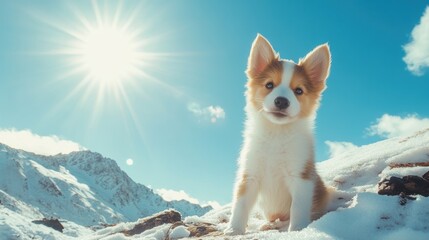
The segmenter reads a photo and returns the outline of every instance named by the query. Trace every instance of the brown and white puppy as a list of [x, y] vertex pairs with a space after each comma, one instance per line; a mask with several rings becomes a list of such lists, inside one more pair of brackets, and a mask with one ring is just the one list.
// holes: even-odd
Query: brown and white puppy
[[248, 79], [246, 97], [246, 111], [247, 117], [244, 134], [244, 143], [240, 156], [231, 218], [225, 234], [234, 235], [245, 233], [250, 212], [259, 196], [260, 206], [268, 222], [261, 229], [283, 228], [288, 227], [288, 231], [295, 231], [304, 228], [314, 219], [318, 218], [325, 213], [330, 193], [315, 170], [314, 157], [314, 138], [313, 134], [314, 122], [321, 94], [325, 88], [325, 82], [329, 74], [331, 58], [328, 45], [324, 44], [317, 47], [297, 63], [290, 60], [281, 59], [266, 39], [258, 34], [253, 43], [248, 61], [247, 75]]

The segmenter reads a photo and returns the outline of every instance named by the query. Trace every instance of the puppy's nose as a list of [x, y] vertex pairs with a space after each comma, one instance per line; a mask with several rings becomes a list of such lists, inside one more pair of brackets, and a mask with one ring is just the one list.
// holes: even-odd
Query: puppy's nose
[[275, 106], [280, 110], [285, 109], [289, 107], [290, 103], [288, 99], [284, 97], [277, 97], [274, 101]]

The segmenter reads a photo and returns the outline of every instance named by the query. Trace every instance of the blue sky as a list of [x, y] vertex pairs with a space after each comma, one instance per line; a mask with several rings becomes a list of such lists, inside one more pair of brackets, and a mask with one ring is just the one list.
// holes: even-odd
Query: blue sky
[[[429, 65], [429, 23], [423, 23], [423, 18], [428, 2], [422, 1], [346, 1], [184, 1], [125, 1], [118, 5], [117, 1], [5, 1], [0, 9], [0, 130], [13, 134], [25, 129], [37, 136], [48, 136], [61, 145], [68, 140], [116, 160], [119, 166], [136, 181], [155, 188], [182, 190], [202, 201], [214, 200], [224, 204], [230, 201], [238, 154], [240, 150], [244, 117], [244, 86], [246, 79], [244, 72], [251, 44], [258, 32], [267, 37], [282, 57], [296, 61], [316, 46], [326, 42], [330, 44], [332, 56], [331, 73], [318, 115], [316, 128], [317, 160], [321, 161], [350, 148], [392, 137], [411, 133], [423, 127], [429, 127], [429, 78], [427, 69]], [[139, 71], [111, 84], [87, 77], [88, 71], [79, 69], [82, 58], [75, 50], [82, 42], [80, 37], [90, 34], [102, 23], [109, 26], [115, 19], [118, 27], [127, 25], [126, 34], [131, 33], [140, 62], [135, 66]], [[126, 165], [126, 159], [133, 159], [133, 165]]]

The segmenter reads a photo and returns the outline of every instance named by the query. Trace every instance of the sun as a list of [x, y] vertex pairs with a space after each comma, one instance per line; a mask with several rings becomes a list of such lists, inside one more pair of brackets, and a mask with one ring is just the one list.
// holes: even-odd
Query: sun
[[123, 2], [117, 2], [118, 6], [113, 6], [106, 2], [100, 2], [104, 5], [100, 6], [97, 1], [92, 1], [92, 14], [75, 8], [73, 11], [77, 21], [73, 23], [73, 27], [61, 25], [54, 26], [70, 37], [66, 47], [57, 53], [64, 54], [69, 61], [70, 75], [81, 76], [81, 82], [79, 85], [86, 89], [91, 88], [97, 92], [99, 99], [108, 94], [114, 94], [116, 98], [120, 98], [120, 91], [127, 91], [127, 85], [145, 80], [151, 77], [146, 70], [147, 63], [155, 61], [159, 54], [151, 53], [148, 46], [150, 37], [143, 33], [144, 26], [136, 24], [136, 17], [140, 16], [139, 7], [135, 7], [133, 11], [124, 11]]
[[149, 17], [145, 14], [148, 8], [140, 4], [128, 4], [123, 1], [95, 1], [74, 2], [67, 6], [69, 10], [65, 18], [53, 18], [48, 14], [35, 14], [36, 18], [55, 30], [55, 34], [46, 36], [49, 43], [49, 49], [41, 54], [57, 56], [55, 64], [61, 66], [59, 76], [51, 82], [60, 83], [59, 87], [69, 87], [68, 93], [58, 101], [48, 115], [53, 116], [72, 102], [76, 107], [77, 111], [86, 111], [88, 118], [88, 128], [96, 127], [100, 120], [108, 114], [115, 113], [122, 118], [124, 124], [127, 128], [133, 126], [142, 136], [141, 122], [135, 104], [135, 99], [151, 94], [149, 89], [155, 85], [173, 93], [179, 95], [178, 90], [166, 81], [157, 77], [159, 73], [162, 77], [167, 72], [163, 67], [165, 63], [175, 59], [179, 55], [176, 53], [159, 51], [160, 47], [159, 43], [164, 41], [165, 33], [159, 30], [163, 28], [153, 28], [153, 24], [159, 25], [162, 15]]
[[91, 30], [83, 36], [77, 48], [81, 50], [81, 54], [78, 58], [81, 63], [83, 68], [87, 71], [89, 78], [102, 84], [110, 84], [125, 80], [134, 77], [133, 74], [137, 72], [140, 58], [138, 43], [127, 31], [114, 26], [99, 26], [96, 28]]

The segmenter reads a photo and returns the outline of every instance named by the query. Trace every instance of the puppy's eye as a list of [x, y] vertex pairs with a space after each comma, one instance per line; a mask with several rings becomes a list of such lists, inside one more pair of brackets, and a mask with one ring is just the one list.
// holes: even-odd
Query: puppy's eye
[[268, 89], [273, 89], [274, 87], [274, 86], [273, 82], [269, 82], [265, 84], [265, 87]]
[[296, 95], [301, 95], [305, 92], [300, 88], [299, 87], [294, 90], [294, 91]]

